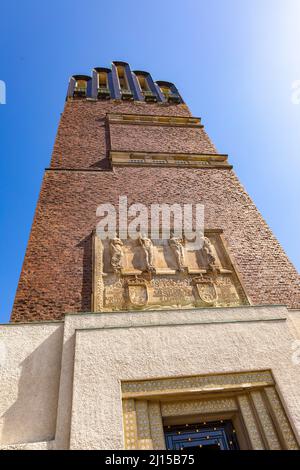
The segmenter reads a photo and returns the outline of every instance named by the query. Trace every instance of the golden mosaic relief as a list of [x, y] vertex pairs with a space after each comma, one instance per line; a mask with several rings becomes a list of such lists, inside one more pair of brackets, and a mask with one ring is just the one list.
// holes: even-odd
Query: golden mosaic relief
[[268, 447], [271, 450], [281, 450], [281, 444], [278, 437], [276, 429], [274, 425], [260, 391], [251, 391], [251, 399], [257, 414], [260, 418], [260, 420]]
[[291, 428], [289, 421], [280, 401], [280, 399], [274, 387], [268, 387], [264, 389], [267, 399], [269, 406], [273, 412], [274, 419], [277, 426], [280, 429], [282, 438], [285, 444], [284, 447], [287, 449], [298, 450], [299, 448], [298, 444], [292, 429]]
[[230, 259], [222, 239], [221, 231], [216, 230], [205, 233], [204, 243], [201, 249], [193, 251], [187, 251], [184, 241], [173, 237], [167, 240], [151, 240], [142, 235], [136, 240], [129, 239], [123, 240], [118, 238], [101, 241], [95, 234], [94, 239], [93, 296], [93, 311], [108, 311], [169, 309], [203, 307], [224, 307], [245, 305], [249, 304], [246, 294]]
[[241, 424], [237, 430], [237, 437], [243, 449], [299, 449], [298, 443], [278, 394], [271, 370], [209, 375], [204, 375], [185, 377], [174, 377], [122, 382], [122, 387], [125, 449], [165, 449], [165, 443], [163, 426], [170, 417], [174, 423], [185, 418], [186, 423], [205, 420], [209, 422], [221, 419], [224, 414], [230, 414], [232, 421]]
[[163, 417], [167, 417], [191, 415], [200, 414], [205, 415], [205, 414], [229, 411], [237, 411], [237, 405], [235, 400], [231, 398], [215, 400], [193, 400], [177, 401], [173, 401], [162, 403], [161, 408], [161, 413]]
[[143, 395], [153, 394], [153, 392], [166, 393], [185, 393], [191, 389], [200, 393], [208, 393], [216, 391], [221, 391], [232, 390], [236, 388], [241, 389], [248, 389], [249, 385], [259, 387], [274, 386], [274, 380], [269, 370], [263, 370], [261, 371], [256, 371], [228, 373], [211, 375], [204, 375], [180, 377], [174, 377], [134, 381], [125, 381], [121, 384], [123, 396], [127, 398]]

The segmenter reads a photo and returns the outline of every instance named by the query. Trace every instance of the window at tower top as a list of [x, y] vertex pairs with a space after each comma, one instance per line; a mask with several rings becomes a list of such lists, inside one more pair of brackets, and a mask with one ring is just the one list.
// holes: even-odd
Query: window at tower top
[[125, 72], [125, 70], [124, 66], [117, 66], [117, 72], [118, 76], [119, 84], [121, 91], [125, 91], [129, 90], [129, 88]]
[[86, 96], [87, 92], [87, 81], [84, 79], [79, 79], [75, 81], [74, 95], [77, 96]]
[[77, 80], [76, 82], [76, 86], [75, 86], [77, 90], [81, 89], [86, 90], [87, 86], [87, 84], [86, 80]]
[[170, 103], [175, 103], [177, 104], [181, 102], [181, 98], [175, 86], [171, 83], [158, 81], [159, 82], [156, 82], [165, 98], [166, 101]]
[[157, 97], [155, 92], [154, 94], [150, 87], [149, 82], [149, 74], [144, 72], [134, 72], [140, 89], [144, 97], [145, 101], [153, 102], [157, 102]]
[[119, 87], [121, 92], [121, 95], [122, 99], [132, 100], [133, 99], [133, 95], [129, 85], [126, 73], [125, 67], [122, 65], [117, 65], [116, 70], [117, 68], [117, 74], [119, 83]]
[[170, 86], [166, 86], [166, 85], [164, 86], [160, 86], [160, 89], [162, 93], [163, 93], [166, 98], [170, 95], [171, 91], [171, 90]]
[[137, 79], [141, 90], [142, 92], [149, 91], [149, 86], [145, 76], [143, 75], [137, 75]]
[[108, 77], [108, 72], [105, 70], [99, 70], [97, 74], [97, 82], [98, 80], [97, 86], [98, 90], [97, 97], [101, 99], [105, 99], [110, 98], [110, 93]]
[[108, 86], [108, 79], [107, 72], [103, 71], [102, 71], [98, 73], [98, 88], [107, 88]]

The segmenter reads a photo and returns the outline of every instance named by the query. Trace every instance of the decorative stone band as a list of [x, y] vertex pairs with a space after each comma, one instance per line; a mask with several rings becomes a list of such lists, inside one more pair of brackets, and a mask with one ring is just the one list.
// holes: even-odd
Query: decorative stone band
[[227, 163], [228, 156], [219, 154], [200, 154], [178, 153], [167, 153], [145, 152], [115, 151], [110, 151], [110, 159], [113, 166], [160, 166], [173, 167], [196, 168], [223, 168], [230, 169], [233, 167]]
[[274, 385], [274, 380], [269, 370], [254, 372], [208, 375], [204, 375], [175, 378], [164, 378], [153, 380], [127, 381], [122, 383], [122, 392], [124, 398], [129, 398], [142, 396], [147, 397], [157, 393], [167, 395], [172, 395], [175, 391], [176, 394], [197, 393], [207, 393], [238, 390], [246, 390], [250, 387], [264, 387], [270, 385]]
[[232, 398], [223, 398], [225, 399], [207, 400], [194, 400], [182, 401], [182, 400], [166, 402], [167, 403], [162, 402], [161, 407], [161, 412], [163, 417], [184, 416], [189, 415], [202, 414], [204, 415], [210, 412], [216, 413], [219, 412], [221, 413], [225, 411], [238, 411], [237, 401]]
[[107, 116], [108, 122], [112, 124], [124, 124], [137, 125], [168, 126], [172, 125], [172, 127], [184, 127], [201, 128], [205, 127], [201, 123], [201, 118], [197, 117], [186, 117], [154, 115], [123, 114], [109, 113]]
[[170, 423], [182, 422], [182, 420], [197, 422], [221, 419], [231, 419], [237, 430], [237, 436], [242, 449], [300, 449], [276, 389], [271, 370], [183, 377], [154, 379], [135, 381], [126, 381], [121, 384], [123, 399], [123, 409], [125, 441], [125, 449], [165, 449], [164, 427]]

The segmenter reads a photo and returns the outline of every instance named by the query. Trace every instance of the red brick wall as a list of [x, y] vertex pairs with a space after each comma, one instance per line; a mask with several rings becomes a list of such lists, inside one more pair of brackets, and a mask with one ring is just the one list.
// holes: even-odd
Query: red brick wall
[[[52, 157], [51, 166], [63, 168], [108, 168], [107, 152], [109, 149], [109, 130], [105, 118], [106, 114], [114, 112], [119, 113], [145, 114], [179, 116], [190, 116], [190, 112], [185, 105], [146, 104], [142, 102], [94, 101], [77, 100], [77, 101], [67, 101], [60, 123]], [[121, 146], [126, 146], [126, 134], [128, 131], [128, 127], [134, 127], [134, 132], [139, 132], [138, 126], [125, 126], [125, 133], [121, 132], [118, 137], [114, 134], [114, 142], [120, 141]], [[144, 137], [145, 145], [141, 139], [141, 150], [148, 150], [149, 147], [148, 138]], [[207, 151], [213, 147], [203, 130], [202, 132], [207, 142]], [[167, 141], [172, 143], [172, 138]], [[152, 135], [155, 141], [156, 136]], [[136, 138], [136, 142], [140, 139]]]
[[124, 125], [110, 124], [111, 146], [113, 150], [148, 151], [148, 152], [203, 153], [217, 153], [216, 149], [210, 141], [203, 129], [194, 128], [151, 126]]
[[[79, 312], [90, 311], [92, 280], [91, 233], [96, 225], [96, 207], [103, 202], [118, 203], [118, 195], [127, 195], [129, 204], [133, 202], [200, 203], [205, 204], [205, 220], [207, 228], [222, 228], [232, 257], [240, 273], [248, 295], [254, 304], [285, 304], [291, 307], [300, 307], [299, 276], [231, 169], [144, 168], [127, 167], [102, 170], [109, 167], [107, 163], [108, 140], [103, 129], [103, 117], [106, 112], [123, 112], [180, 115], [190, 115], [185, 106], [168, 106], [128, 103], [74, 101], [67, 103], [59, 128], [52, 159], [52, 170], [46, 171], [20, 279], [11, 320], [16, 321], [26, 321], [60, 319], [66, 312]], [[180, 142], [180, 148], [190, 151], [209, 152], [214, 148], [204, 132], [197, 130], [202, 137], [190, 142], [190, 137], [183, 136], [187, 146]], [[174, 135], [179, 130], [174, 127], [171, 134], [164, 133], [165, 151], [174, 144]], [[119, 141], [126, 145], [126, 126], [120, 126]], [[146, 140], [137, 139], [136, 145], [151, 147], [148, 135]], [[95, 171], [66, 170], [62, 168], [84, 168]], [[157, 144], [155, 132], [152, 139]], [[175, 147], [179, 141], [175, 135]], [[158, 140], [162, 146], [161, 135]]]

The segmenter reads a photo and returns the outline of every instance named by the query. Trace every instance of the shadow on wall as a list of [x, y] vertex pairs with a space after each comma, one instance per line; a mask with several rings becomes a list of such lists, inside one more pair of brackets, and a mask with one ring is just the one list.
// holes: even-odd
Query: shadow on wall
[[108, 124], [108, 123], [106, 118], [96, 120], [104, 127], [105, 137], [105, 143], [106, 153], [103, 157], [103, 154], [100, 159], [95, 163], [91, 165], [90, 166], [91, 169], [108, 170], [112, 171], [112, 168], [111, 163], [109, 159], [109, 151], [111, 150], [110, 133], [110, 132]]
[[81, 312], [90, 312], [91, 310], [92, 281], [92, 233], [80, 241], [76, 246], [83, 249], [83, 264], [82, 279], [81, 302]]
[[61, 365], [62, 343], [63, 325], [61, 325], [38, 347], [19, 365], [21, 371], [18, 386], [18, 394], [15, 403], [2, 415], [1, 420], [3, 420], [1, 445], [26, 442], [31, 442], [46, 441], [54, 439], [55, 434], [58, 398]]

